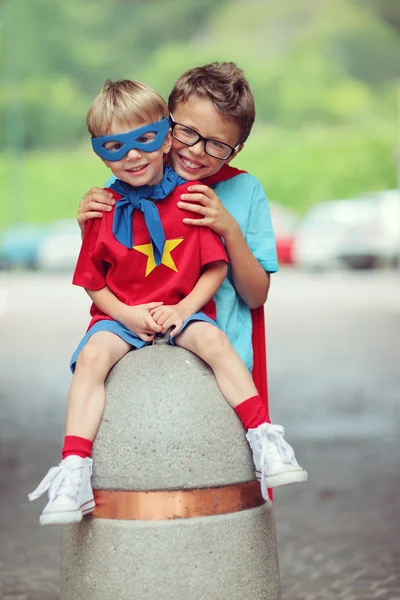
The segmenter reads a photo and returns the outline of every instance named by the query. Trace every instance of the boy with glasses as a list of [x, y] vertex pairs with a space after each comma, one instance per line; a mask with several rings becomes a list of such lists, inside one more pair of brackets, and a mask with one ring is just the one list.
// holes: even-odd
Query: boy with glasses
[[213, 157], [223, 161], [227, 161], [232, 156], [239, 150], [240, 144], [238, 144], [234, 147], [220, 141], [204, 137], [194, 130], [181, 123], [175, 122], [171, 113], [170, 118], [172, 136], [178, 141], [188, 146], [194, 146], [200, 142], [200, 141], [204, 143], [204, 152]]

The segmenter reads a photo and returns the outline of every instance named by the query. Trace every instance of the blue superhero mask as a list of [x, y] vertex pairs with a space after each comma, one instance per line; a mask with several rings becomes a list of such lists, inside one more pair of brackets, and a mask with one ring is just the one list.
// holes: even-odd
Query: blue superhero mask
[[[160, 149], [165, 140], [167, 134], [170, 128], [170, 123], [168, 117], [157, 122], [149, 124], [126, 133], [112, 135], [92, 138], [92, 146], [95, 153], [104, 160], [111, 161], [117, 161], [122, 159], [130, 149], [137, 149], [146, 152], [152, 152]], [[155, 138], [148, 142], [143, 142], [137, 141], [143, 136], [149, 133], [156, 133]], [[107, 150], [104, 145], [108, 142], [114, 142], [122, 145], [119, 149]]]

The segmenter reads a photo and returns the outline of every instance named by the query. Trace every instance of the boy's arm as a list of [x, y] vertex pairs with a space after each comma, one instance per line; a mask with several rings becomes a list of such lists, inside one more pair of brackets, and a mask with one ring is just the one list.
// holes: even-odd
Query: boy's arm
[[220, 260], [220, 261], [213, 262], [205, 266], [204, 271], [191, 292], [177, 305], [182, 313], [185, 319], [199, 311], [202, 308], [211, 300], [221, 285], [226, 276], [228, 267], [225, 261]]
[[120, 322], [144, 341], [151, 341], [161, 329], [151, 316], [149, 311], [162, 305], [160, 301], [134, 306], [125, 305], [116, 297], [106, 285], [105, 268], [101, 256], [96, 251], [100, 227], [99, 220], [91, 220], [86, 228], [73, 279], [74, 284], [84, 288], [94, 303], [101, 311], [115, 320]]
[[153, 302], [134, 306], [130, 306], [123, 303], [112, 293], [110, 289], [106, 286], [99, 290], [92, 290], [86, 289], [86, 291], [93, 302], [101, 311], [122, 324], [128, 329], [137, 335], [144, 341], [151, 341], [156, 333], [160, 332], [161, 328], [154, 320], [149, 311], [157, 308], [161, 306], [163, 302]]
[[239, 228], [238, 224], [227, 233], [225, 240], [232, 266], [233, 282], [239, 294], [253, 310], [263, 305], [267, 299], [270, 283], [270, 274], [278, 271], [276, 244], [268, 201], [261, 183], [251, 176], [244, 176], [245, 180], [244, 191], [250, 202], [249, 212], [244, 234], [236, 232]]
[[95, 305], [104, 313], [116, 321], [123, 323], [124, 311], [126, 307], [110, 290], [107, 286], [106, 286], [98, 290], [92, 290], [85, 288], [85, 290]]
[[208, 227], [198, 229], [200, 257], [200, 262], [202, 270], [201, 274], [195, 285], [189, 294], [177, 304], [173, 306], [163, 306], [150, 312], [158, 324], [162, 326], [162, 331], [165, 332], [173, 326], [176, 327], [172, 336], [180, 330], [183, 322], [189, 317], [202, 309], [212, 298], [221, 285], [227, 274], [227, 254], [221, 239], [216, 233], [212, 232]]
[[230, 263], [234, 287], [241, 298], [252, 309], [257, 308], [265, 303], [267, 299], [270, 283], [270, 274], [265, 270], [252, 253], [236, 221], [235, 224], [225, 236], [225, 243]]
[[175, 305], [168, 306], [164, 306], [151, 310], [151, 314], [156, 322], [161, 326], [164, 333], [173, 326], [175, 331], [171, 334], [171, 338], [178, 333], [184, 321], [191, 316], [202, 309], [211, 299], [222, 283], [227, 274], [227, 263], [223, 260], [217, 260], [206, 265], [202, 274], [193, 289], [182, 301]]
[[[245, 239], [237, 222], [225, 207], [212, 189], [206, 186], [196, 184], [188, 188], [190, 194], [182, 194], [181, 199], [190, 202], [178, 202], [179, 207], [190, 211], [198, 215], [202, 215], [204, 219], [183, 219], [188, 224], [203, 227], [209, 227], [224, 238], [231, 267], [233, 282], [236, 290], [244, 302], [252, 309], [263, 305], [267, 298], [270, 282], [269, 270], [276, 271], [275, 262], [271, 269], [260, 261], [258, 256], [254, 255], [250, 242]], [[260, 246], [259, 239], [263, 234], [263, 228], [270, 224], [270, 218], [267, 201], [261, 186], [258, 181], [253, 193], [250, 221], [250, 227], [255, 229], [254, 246]], [[191, 203], [192, 202], [201, 203], [202, 207]]]
[[178, 305], [180, 311], [183, 312], [185, 318], [187, 318], [201, 309], [210, 301], [221, 285], [226, 276], [228, 267], [227, 253], [220, 236], [208, 228], [202, 228], [198, 230], [198, 235], [202, 273], [193, 289]]

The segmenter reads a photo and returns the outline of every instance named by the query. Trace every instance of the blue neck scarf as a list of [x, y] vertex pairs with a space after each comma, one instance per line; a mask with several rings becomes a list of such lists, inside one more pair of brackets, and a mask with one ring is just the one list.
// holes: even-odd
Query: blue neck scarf
[[113, 222], [113, 233], [117, 240], [123, 245], [129, 248], [133, 248], [132, 216], [135, 209], [139, 210], [143, 212], [146, 225], [150, 236], [154, 254], [154, 258], [157, 266], [161, 263], [165, 242], [165, 236], [158, 210], [155, 204], [147, 198], [158, 200], [163, 199], [167, 196], [179, 185], [185, 182], [171, 167], [165, 165], [163, 179], [158, 185], [135, 187], [118, 179], [116, 179], [110, 187], [118, 194], [123, 197], [116, 203]]

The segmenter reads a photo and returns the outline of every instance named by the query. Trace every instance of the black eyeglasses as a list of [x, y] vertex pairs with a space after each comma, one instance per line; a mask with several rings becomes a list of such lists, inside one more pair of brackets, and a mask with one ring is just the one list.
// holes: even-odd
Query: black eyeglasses
[[225, 143], [212, 139], [203, 137], [195, 130], [180, 123], [175, 122], [171, 114], [170, 115], [171, 131], [174, 138], [188, 146], [194, 146], [200, 141], [204, 141], [204, 150], [208, 155], [221, 160], [226, 160], [232, 156], [239, 148], [240, 144], [239, 143], [235, 148]]

